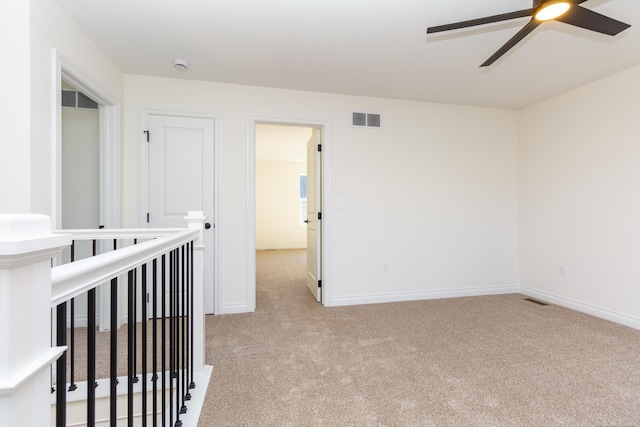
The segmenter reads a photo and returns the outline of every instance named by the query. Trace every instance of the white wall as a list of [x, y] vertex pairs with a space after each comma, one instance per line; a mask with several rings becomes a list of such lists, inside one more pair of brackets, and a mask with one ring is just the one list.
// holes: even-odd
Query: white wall
[[[283, 90], [194, 81], [127, 75], [125, 79], [124, 164], [123, 183], [124, 226], [138, 226], [138, 193], [139, 145], [141, 141], [140, 113], [143, 108], [215, 113], [222, 118], [218, 126], [221, 149], [219, 216], [216, 221], [219, 238], [219, 314], [230, 308], [252, 310], [249, 293], [254, 279], [247, 274], [249, 262], [248, 244], [254, 237], [247, 234], [248, 166], [251, 162], [248, 149], [249, 120], [253, 116], [329, 123], [330, 131], [325, 137], [330, 146], [330, 188], [325, 189], [331, 197], [323, 215], [329, 215], [331, 252], [325, 262], [330, 269], [323, 279], [328, 297], [326, 304], [332, 305], [499, 292], [517, 290], [517, 158], [518, 114], [512, 111]], [[350, 127], [351, 111], [382, 112], [383, 128], [376, 130]], [[342, 199], [345, 208], [335, 209], [337, 198]], [[383, 273], [384, 264], [389, 264], [389, 273]]]
[[256, 160], [256, 250], [275, 249], [287, 249], [306, 248], [306, 227], [300, 220], [299, 176], [306, 173], [306, 163]]
[[96, 229], [100, 224], [100, 200], [99, 123], [99, 115], [97, 109], [62, 108], [62, 227], [69, 229], [90, 228]]
[[3, 52], [0, 58], [0, 91], [2, 98], [0, 105], [0, 127], [2, 134], [0, 141], [0, 183], [0, 213], [26, 213], [30, 212], [30, 120], [30, 94], [29, 23], [30, 3], [26, 1], [2, 1], [0, 5], [0, 40], [3, 40]]
[[30, 172], [31, 187], [30, 192], [31, 212], [53, 215], [53, 202], [55, 194], [54, 167], [56, 128], [56, 107], [54, 98], [56, 94], [56, 86], [54, 48], [71, 70], [86, 83], [118, 104], [123, 97], [123, 74], [117, 67], [51, 0], [30, 0], [30, 67], [29, 71], [31, 95], [30, 102], [30, 139], [31, 143]]
[[[525, 290], [562, 304], [640, 328], [640, 244], [640, 145], [637, 140], [640, 133], [640, 66], [631, 69], [530, 107], [521, 112], [520, 174], [520, 281]], [[566, 266], [566, 276], [560, 275], [560, 265]]]

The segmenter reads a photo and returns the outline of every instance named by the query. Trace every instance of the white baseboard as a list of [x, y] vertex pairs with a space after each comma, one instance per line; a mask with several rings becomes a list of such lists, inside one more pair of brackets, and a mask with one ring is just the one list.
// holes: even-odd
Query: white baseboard
[[[77, 315], [75, 316], [74, 317], [74, 327], [78, 328], [79, 327], [87, 327], [88, 323], [88, 316], [86, 315]], [[67, 320], [66, 322], [67, 328], [71, 328], [71, 317], [67, 315]]]
[[253, 312], [246, 303], [240, 303], [236, 304], [224, 304], [220, 306], [219, 312], [215, 313], [216, 315], [223, 314], [236, 314]]
[[567, 298], [525, 287], [520, 287], [520, 293], [538, 299], [600, 318], [630, 327], [634, 329], [640, 330], [640, 318], [630, 316], [610, 310]]
[[516, 285], [499, 286], [478, 288], [466, 288], [412, 292], [403, 292], [385, 293], [351, 296], [345, 296], [333, 297], [331, 301], [325, 302], [325, 306], [343, 306], [395, 302], [411, 301], [436, 299], [462, 297], [479, 296], [505, 294], [518, 293], [520, 288]]

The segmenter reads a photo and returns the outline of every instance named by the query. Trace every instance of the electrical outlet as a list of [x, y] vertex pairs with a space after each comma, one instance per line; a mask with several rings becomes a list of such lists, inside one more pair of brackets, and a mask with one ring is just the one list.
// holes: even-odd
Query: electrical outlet
[[565, 277], [567, 276], [567, 269], [566, 265], [562, 264], [560, 264], [559, 267], [559, 275]]

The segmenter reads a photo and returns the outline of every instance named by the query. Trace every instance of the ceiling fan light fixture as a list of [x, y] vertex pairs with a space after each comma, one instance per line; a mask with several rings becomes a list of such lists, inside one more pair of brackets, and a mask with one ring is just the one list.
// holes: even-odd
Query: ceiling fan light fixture
[[551, 0], [542, 3], [534, 13], [534, 18], [539, 21], [545, 21], [554, 19], [564, 14], [571, 8], [572, 2], [568, 0]]

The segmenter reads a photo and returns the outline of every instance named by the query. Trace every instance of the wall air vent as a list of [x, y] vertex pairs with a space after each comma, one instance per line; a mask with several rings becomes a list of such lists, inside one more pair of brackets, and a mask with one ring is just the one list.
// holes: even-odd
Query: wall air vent
[[358, 112], [352, 112], [352, 126], [357, 127], [381, 128], [381, 114], [364, 113]]

